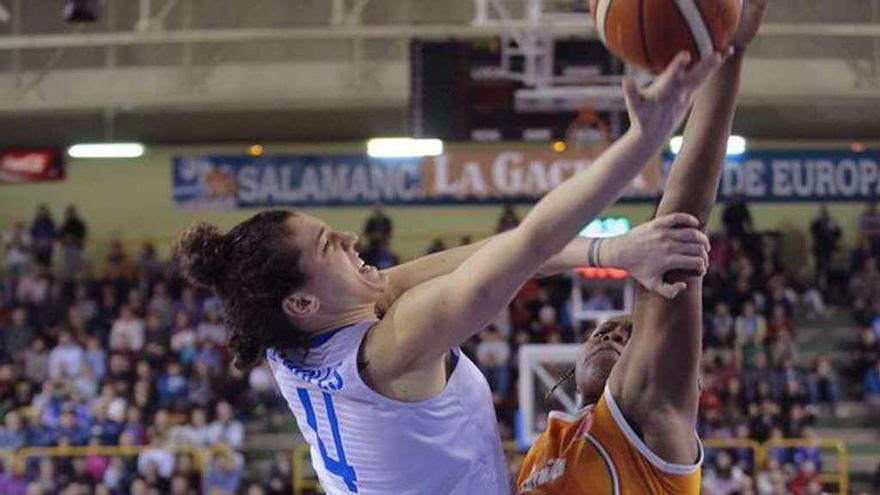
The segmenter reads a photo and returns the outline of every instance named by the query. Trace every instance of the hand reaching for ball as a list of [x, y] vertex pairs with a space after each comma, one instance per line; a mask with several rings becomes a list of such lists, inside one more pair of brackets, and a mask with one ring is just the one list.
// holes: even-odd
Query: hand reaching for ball
[[738, 49], [745, 48], [753, 39], [757, 33], [771, 1], [772, 0], [744, 0], [743, 8], [737, 31], [735, 32], [731, 41], [731, 45]]
[[625, 78], [623, 86], [626, 103], [631, 123], [631, 130], [654, 139], [665, 140], [678, 127], [693, 102], [694, 94], [710, 75], [721, 66], [728, 53], [724, 55], [716, 53], [699, 61], [690, 70], [691, 57], [689, 53], [683, 52], [678, 54], [664, 71], [655, 81], [645, 88], [640, 88], [632, 78]]

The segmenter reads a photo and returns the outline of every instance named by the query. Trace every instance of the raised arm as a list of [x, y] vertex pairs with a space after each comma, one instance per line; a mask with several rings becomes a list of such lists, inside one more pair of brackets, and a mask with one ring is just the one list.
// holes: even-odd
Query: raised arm
[[[687, 72], [688, 56], [678, 56], [660, 78], [644, 92], [629, 81], [625, 84], [625, 93], [633, 124], [628, 132], [608, 149], [591, 167], [578, 173], [545, 196], [510, 234], [490, 240], [452, 273], [436, 278], [405, 293], [391, 308], [367, 339], [362, 356], [369, 380], [374, 383], [383, 383], [409, 373], [419, 373], [438, 365], [447, 351], [463, 342], [486, 325], [510, 300], [522, 284], [535, 273], [544, 262], [564, 248], [587, 222], [618, 197], [622, 190], [661, 148], [690, 105], [693, 92], [720, 63], [720, 56], [715, 56], [697, 64], [692, 71]], [[408, 391], [392, 387], [383, 391], [390, 396], [413, 397]]]
[[[637, 281], [664, 297], [671, 298], [678, 294], [682, 287], [664, 282], [662, 276], [671, 269], [685, 269], [699, 264], [700, 259], [708, 260], [709, 240], [697, 229], [698, 223], [695, 217], [679, 214], [671, 214], [641, 225], [626, 234], [605, 239], [577, 237], [538, 268], [536, 276], [549, 276], [584, 266], [626, 269]], [[406, 291], [429, 280], [451, 273], [488, 242], [496, 242], [512, 233], [506, 232], [477, 242], [425, 256], [383, 271], [389, 282], [389, 288], [385, 297], [377, 303], [377, 313], [382, 314]], [[594, 260], [589, 260], [592, 251]]]
[[[625, 415], [638, 425], [647, 445], [665, 461], [680, 464], [692, 464], [697, 457], [698, 447], [694, 435], [699, 395], [698, 378], [702, 341], [702, 293], [700, 276], [694, 273], [674, 272], [668, 276], [672, 282], [685, 281], [689, 288], [672, 301], [658, 297], [643, 289], [638, 290], [633, 318], [633, 335], [609, 379], [609, 387]], [[699, 93], [686, 129], [683, 148], [672, 168], [657, 215], [673, 211], [688, 213], [697, 217], [705, 225], [715, 201], [726, 153], [726, 146], [734, 115], [744, 53], [740, 49], [709, 80]], [[751, 33], [741, 47], [753, 36], [766, 7], [766, 0], [757, 0], [747, 4], [741, 24], [739, 37], [747, 29]]]

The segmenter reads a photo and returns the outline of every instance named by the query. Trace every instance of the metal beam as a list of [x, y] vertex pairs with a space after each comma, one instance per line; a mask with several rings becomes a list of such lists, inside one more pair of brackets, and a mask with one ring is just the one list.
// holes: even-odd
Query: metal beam
[[[186, 30], [140, 33], [129, 31], [106, 33], [96, 33], [8, 36], [0, 37], [0, 51], [35, 49], [145, 45], [162, 45], [192, 43], [232, 43], [269, 41], [381, 39], [391, 40], [419, 38], [425, 39], [482, 38], [497, 36], [512, 28], [521, 29], [529, 26], [528, 21], [514, 20], [508, 22], [476, 26], [464, 25], [378, 25], [331, 27], [267, 28]], [[765, 26], [760, 33], [764, 36], [795, 36], [861, 38], [871, 38], [880, 37], [880, 24], [773, 24]], [[583, 23], [572, 22], [552, 25], [554, 36], [595, 38], [595, 32]]]

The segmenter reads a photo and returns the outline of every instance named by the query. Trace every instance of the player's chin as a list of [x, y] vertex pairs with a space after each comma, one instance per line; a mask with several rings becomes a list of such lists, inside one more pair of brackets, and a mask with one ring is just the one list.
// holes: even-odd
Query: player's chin
[[598, 379], [604, 382], [608, 377], [619, 358], [619, 354], [613, 351], [608, 350], [604, 350], [594, 354], [585, 360], [583, 365], [587, 375], [594, 379]]

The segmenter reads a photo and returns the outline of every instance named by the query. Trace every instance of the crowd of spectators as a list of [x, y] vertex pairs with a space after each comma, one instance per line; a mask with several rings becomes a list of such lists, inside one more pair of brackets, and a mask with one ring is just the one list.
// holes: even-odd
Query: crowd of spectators
[[[698, 432], [702, 438], [765, 442], [769, 440], [815, 437], [814, 424], [819, 414], [837, 415], [845, 384], [880, 410], [880, 373], [878, 337], [880, 333], [880, 273], [876, 270], [880, 252], [880, 219], [874, 206], [870, 204], [861, 218], [860, 246], [851, 253], [851, 263], [845, 263], [847, 256], [840, 250], [842, 231], [823, 205], [811, 225], [813, 268], [807, 271], [807, 263], [784, 263], [779, 233], [755, 231], [749, 208], [741, 197], [733, 196], [722, 213], [722, 229], [712, 235], [711, 267], [704, 281], [704, 352]], [[467, 346], [491, 385], [504, 436], [512, 439], [517, 401], [517, 351], [525, 343], [580, 342], [589, 328], [571, 320], [570, 278], [558, 277], [529, 282], [512, 302], [508, 312], [502, 315]], [[723, 495], [742, 493], [777, 494], [820, 494], [825, 489], [820, 473], [823, 461], [819, 448], [772, 448], [767, 470], [757, 470], [750, 448], [707, 452], [704, 493]], [[825, 320], [831, 316], [828, 300], [832, 299], [863, 328], [851, 369], [841, 365], [824, 352], [808, 358], [800, 351], [798, 322], [806, 318]], [[586, 289], [585, 308], [600, 311], [611, 309], [616, 304], [601, 285]], [[513, 208], [505, 208], [498, 223], [498, 232], [514, 227], [518, 221]]]
[[[138, 454], [126, 457], [93, 454], [70, 458], [28, 458], [22, 474], [6, 463], [0, 471], [0, 493], [290, 493], [290, 462], [280, 453], [261, 474], [246, 473], [242, 453], [246, 422], [257, 419], [266, 409], [285, 410], [268, 369], [261, 365], [245, 375], [230, 366], [220, 301], [186, 286], [146, 242], [132, 258], [122, 241], [113, 241], [99, 263], [86, 262], [87, 227], [72, 205], [57, 229], [48, 208], [41, 207], [30, 226], [19, 222], [3, 233], [4, 261], [0, 292], [0, 449], [51, 446], [140, 446]], [[804, 271], [805, 263], [785, 263], [779, 234], [755, 232], [746, 203], [733, 197], [722, 216], [724, 227], [712, 236], [711, 267], [704, 281], [705, 333], [699, 432], [702, 438], [755, 440], [811, 437], [817, 415], [835, 415], [844, 392], [863, 395], [865, 402], [880, 411], [880, 212], [871, 204], [860, 218], [859, 244], [847, 255], [841, 252], [842, 232], [824, 207], [810, 226], [814, 271]], [[504, 439], [513, 439], [517, 405], [518, 349], [525, 343], [579, 343], [592, 327], [572, 319], [570, 276], [529, 281], [499, 318], [463, 347], [488, 377]], [[767, 469], [760, 470], [746, 448], [708, 452], [704, 491], [713, 494], [824, 493], [819, 449], [773, 448]], [[799, 317], [828, 318], [827, 299], [843, 304], [861, 330], [853, 339], [852, 359], [844, 367], [827, 354], [805, 360], [800, 349]], [[361, 254], [366, 262], [384, 269], [400, 262], [391, 248], [394, 229], [391, 219], [379, 204], [364, 223]], [[617, 304], [603, 288], [587, 288], [586, 308], [600, 312]], [[509, 205], [498, 220], [498, 233], [515, 227], [520, 219]], [[205, 459], [184, 449], [221, 446]], [[447, 248], [440, 238], [427, 248], [430, 253]]]
[[[230, 365], [225, 345], [226, 333], [219, 301], [184, 285], [158, 256], [155, 247], [146, 242], [132, 259], [121, 241], [113, 241], [102, 260], [90, 265], [83, 254], [88, 229], [72, 205], [66, 209], [65, 221], [57, 228], [48, 207], [41, 206], [29, 227], [19, 222], [3, 233], [4, 262], [0, 290], [0, 450], [28, 447], [87, 446], [137, 447], [130, 456], [91, 454], [81, 457], [27, 457], [22, 474], [5, 460], [0, 478], [0, 494], [29, 493], [238, 493], [245, 488], [244, 459], [240, 451], [245, 439], [244, 420], [254, 419], [269, 407], [283, 409], [267, 366], [259, 367], [245, 375]], [[255, 493], [290, 493], [289, 460], [279, 459], [273, 463], [274, 483]]]

